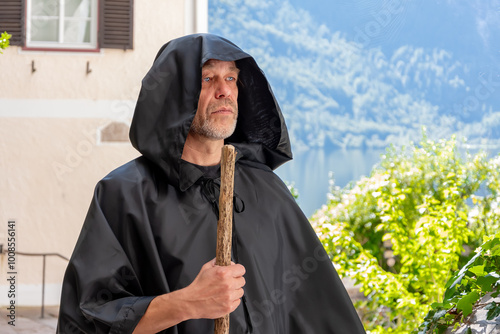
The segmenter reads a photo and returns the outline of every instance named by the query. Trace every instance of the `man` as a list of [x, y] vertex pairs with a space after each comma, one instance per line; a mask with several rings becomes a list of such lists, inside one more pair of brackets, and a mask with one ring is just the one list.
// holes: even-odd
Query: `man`
[[[81, 233], [65, 275], [58, 327], [58, 333], [202, 333], [214, 333], [214, 319], [230, 313], [230, 333], [327, 333], [350, 334], [365, 333], [345, 290], [317, 237], [285, 185], [271, 170], [291, 159], [290, 144], [282, 114], [265, 77], [252, 58], [229, 41], [214, 35], [202, 34], [188, 36], [171, 41], [160, 50], [151, 69], [143, 81], [130, 132], [131, 142], [143, 156], [115, 170], [99, 182]], [[232, 266], [220, 267], [214, 264], [219, 193], [221, 148], [225, 142], [233, 144], [237, 151], [235, 171]]]

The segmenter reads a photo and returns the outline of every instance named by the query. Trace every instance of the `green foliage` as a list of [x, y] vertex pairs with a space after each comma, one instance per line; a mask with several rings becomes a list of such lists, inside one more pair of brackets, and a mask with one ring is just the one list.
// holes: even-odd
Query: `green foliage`
[[290, 183], [287, 181], [285, 181], [285, 183], [290, 192], [296, 201], [298, 200], [299, 194], [297, 187], [296, 189], [294, 182]]
[[[441, 300], [446, 288], [445, 284], [453, 272], [466, 263], [470, 257], [470, 251], [481, 244], [484, 236], [497, 229], [500, 218], [499, 180], [500, 158], [489, 161], [485, 154], [460, 154], [455, 139], [436, 141], [428, 140], [425, 136], [420, 143], [403, 149], [389, 148], [379, 165], [373, 169], [371, 176], [343, 189], [332, 187], [329, 203], [312, 217], [312, 223], [341, 276], [348, 276], [354, 279], [367, 298], [355, 304], [369, 333], [409, 333], [416, 329], [430, 309], [431, 304]], [[467, 298], [462, 304], [467, 312]], [[469, 295], [469, 299], [474, 299], [475, 295]]]
[[13, 35], [8, 34], [7, 32], [3, 32], [0, 36], [0, 53], [2, 53], [2, 50], [8, 47], [9, 45], [9, 41], [12, 36]]
[[[446, 289], [443, 302], [432, 304], [432, 308], [427, 315], [419, 329], [419, 334], [423, 334], [442, 333], [450, 327], [457, 327], [461, 322], [465, 322], [475, 306], [477, 306], [480, 299], [488, 293], [493, 292], [491, 296], [495, 297], [499, 295], [498, 289], [500, 284], [500, 233], [492, 237], [487, 237], [485, 242], [476, 251], [476, 255], [457, 273], [450, 279], [446, 285]], [[487, 320], [492, 320], [496, 318], [500, 315], [500, 304], [492, 300], [485, 308], [487, 311]]]

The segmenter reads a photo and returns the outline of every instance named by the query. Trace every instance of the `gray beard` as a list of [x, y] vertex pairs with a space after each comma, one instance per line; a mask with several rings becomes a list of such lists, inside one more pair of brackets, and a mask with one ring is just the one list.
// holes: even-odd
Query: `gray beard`
[[234, 133], [236, 126], [236, 120], [234, 120], [232, 127], [224, 128], [219, 128], [213, 125], [211, 121], [207, 120], [200, 125], [193, 123], [190, 129], [191, 133], [211, 139], [216, 140], [221, 140], [225, 139], [229, 137]]

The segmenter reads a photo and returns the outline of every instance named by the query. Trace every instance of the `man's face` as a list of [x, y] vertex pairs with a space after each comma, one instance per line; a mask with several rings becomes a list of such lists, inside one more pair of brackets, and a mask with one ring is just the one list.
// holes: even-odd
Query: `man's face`
[[210, 139], [218, 140], [228, 138], [235, 130], [238, 111], [237, 101], [238, 93], [237, 82], [239, 71], [233, 61], [223, 61], [211, 59], [204, 64], [202, 68], [202, 86], [200, 94], [197, 112], [194, 118], [190, 129], [190, 133]]

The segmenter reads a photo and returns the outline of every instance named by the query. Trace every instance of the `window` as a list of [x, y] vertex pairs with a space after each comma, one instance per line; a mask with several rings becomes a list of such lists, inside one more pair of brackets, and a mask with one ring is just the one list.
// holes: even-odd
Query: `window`
[[28, 49], [50, 49], [92, 50], [103, 48], [124, 49], [133, 49], [133, 0], [0, 0], [0, 30], [9, 32], [12, 36], [10, 44], [24, 47]]
[[78, 48], [95, 49], [97, 46], [97, 0], [27, 0], [27, 24], [26, 47], [71, 48]]

